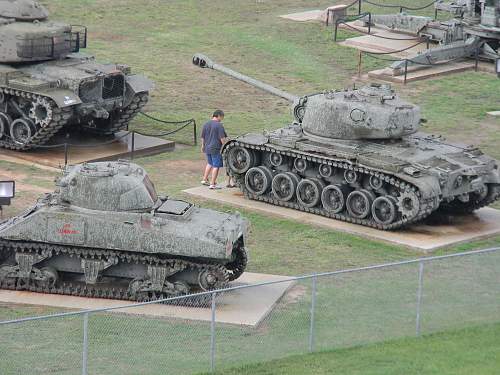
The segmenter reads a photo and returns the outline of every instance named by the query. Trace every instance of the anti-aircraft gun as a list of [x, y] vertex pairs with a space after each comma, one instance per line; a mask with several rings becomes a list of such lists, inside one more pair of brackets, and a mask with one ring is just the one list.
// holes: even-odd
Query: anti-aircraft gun
[[500, 178], [496, 161], [475, 147], [444, 142], [443, 138], [418, 132], [421, 120], [419, 107], [402, 100], [389, 86], [374, 84], [357, 89], [325, 92], [302, 96], [293, 95], [236, 72], [212, 61], [204, 55], [196, 54], [192, 62], [199, 67], [213, 69], [292, 102], [294, 119], [290, 125], [274, 131], [267, 131], [262, 134], [252, 133], [237, 137], [225, 144], [222, 150], [228, 173], [236, 180], [244, 194], [248, 198], [385, 230], [394, 229], [419, 221], [438, 209], [454, 213], [469, 213], [498, 199], [500, 190]]
[[[394, 62], [391, 66], [396, 72], [401, 71], [406, 66], [412, 66], [417, 69], [441, 62], [462, 58], [477, 56], [494, 62], [500, 58], [500, 0], [460, 0], [452, 2], [437, 1], [435, 5], [436, 10], [447, 11], [455, 16], [452, 20], [444, 21], [436, 21], [429, 17], [409, 15], [405, 13], [389, 15], [371, 15], [371, 23], [375, 25], [381, 25], [397, 31], [410, 33], [426, 39], [426, 40], [439, 43], [438, 47], [428, 49], [404, 60]], [[369, 18], [365, 17], [366, 23]]]
[[82, 26], [73, 26], [65, 23], [48, 20], [48, 10], [35, 0], [0, 0], [0, 147], [19, 150], [25, 150], [37, 145], [42, 145], [49, 141], [53, 135], [64, 128], [74, 127], [100, 134], [112, 134], [127, 127], [129, 122], [147, 102], [152, 83], [145, 77], [131, 73], [130, 67], [119, 64], [102, 64], [95, 61], [93, 56], [83, 54], [78, 51], [87, 46], [87, 29]]

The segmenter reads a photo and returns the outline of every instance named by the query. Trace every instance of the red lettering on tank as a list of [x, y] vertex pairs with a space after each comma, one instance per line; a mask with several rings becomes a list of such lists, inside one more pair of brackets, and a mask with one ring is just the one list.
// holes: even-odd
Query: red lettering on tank
[[80, 234], [80, 231], [73, 229], [72, 230], [71, 224], [67, 223], [68, 224], [64, 224], [62, 228], [58, 230], [58, 233], [63, 235], [67, 235]]

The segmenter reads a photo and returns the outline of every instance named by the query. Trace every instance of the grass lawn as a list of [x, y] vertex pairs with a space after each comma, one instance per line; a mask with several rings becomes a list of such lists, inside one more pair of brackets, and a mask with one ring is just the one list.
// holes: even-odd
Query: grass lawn
[[[152, 115], [171, 120], [194, 118], [201, 125], [216, 107], [226, 111], [225, 127], [231, 136], [281, 127], [291, 119], [288, 103], [211, 71], [198, 69], [190, 63], [195, 52], [204, 52], [216, 61], [293, 93], [308, 93], [351, 86], [355, 80], [357, 51], [334, 43], [330, 30], [317, 23], [296, 23], [280, 19], [278, 15], [304, 10], [326, 8], [332, 1], [278, 0], [251, 1], [237, 0], [43, 0], [55, 18], [89, 26], [89, 52], [97, 55], [99, 60], [125, 63], [154, 80], [157, 85], [145, 110]], [[492, 352], [499, 347], [493, 340], [500, 332], [500, 327], [496, 325], [393, 343], [312, 355], [240, 370], [231, 373], [305, 373], [399, 374], [496, 373], [499, 365], [492, 360]], [[419, 253], [400, 247], [243, 210], [242, 214], [252, 222], [248, 246], [251, 253], [249, 271], [291, 275], [334, 270], [418, 257]], [[415, 269], [379, 279], [365, 278], [361, 284], [350, 278], [339, 280], [345, 288], [337, 289], [337, 283], [320, 285], [318, 302], [329, 314], [319, 315], [318, 350], [346, 347], [388, 338], [380, 328], [394, 320], [399, 324], [390, 325], [390, 337], [410, 336], [413, 329]], [[190, 366], [186, 352], [205, 362], [196, 370], [203, 371], [208, 363], [206, 352], [209, 328], [206, 324], [175, 322], [98, 315], [90, 320], [94, 373], [123, 374], [133, 367], [137, 373], [164, 374], [166, 369], [183, 371]], [[451, 140], [477, 144], [494, 157], [500, 158], [500, 120], [487, 119], [484, 112], [500, 109], [500, 80], [484, 73], [466, 72], [394, 87], [402, 96], [422, 107], [423, 116], [429, 120], [424, 131], [444, 134]], [[284, 301], [259, 330], [218, 327], [222, 340], [217, 355], [236, 366], [253, 350], [256, 361], [266, 361], [292, 353], [298, 354], [306, 351], [304, 336], [308, 334], [309, 285], [303, 285], [296, 301]], [[0, 337], [15, 337], [15, 344], [0, 339], [0, 354], [23, 361], [20, 368], [31, 369], [33, 357], [37, 359], [37, 372], [67, 374], [79, 364], [81, 325], [79, 318], [0, 331]], [[466, 312], [479, 320], [468, 320], [453, 308], [467, 306], [460, 299], [482, 272], [494, 272], [486, 263], [480, 263], [481, 269], [466, 277], [460, 272], [445, 273], [450, 279], [440, 279], [442, 268], [429, 269], [429, 282], [438, 289], [428, 289], [427, 332], [458, 327], [447, 325], [446, 319], [454, 315], [457, 322], [480, 323], [498, 318], [498, 307], [476, 303]], [[172, 137], [181, 144], [175, 152], [135, 160], [147, 169], [159, 192], [186, 198], [181, 190], [198, 184], [203, 163], [198, 147], [190, 146], [191, 134], [188, 129]], [[5, 213], [8, 217], [23, 209], [51, 186], [56, 173], [31, 167], [0, 161], [0, 174], [15, 177], [19, 184], [19, 195]], [[55, 311], [48, 308], [0, 305], [0, 319], [35, 315]], [[442, 249], [438, 255], [500, 244], [500, 236]], [[164, 128], [138, 115], [132, 128], [155, 132]], [[199, 205], [232, 212], [231, 207], [195, 199]], [[362, 66], [366, 70], [383, 66], [380, 61], [366, 58]], [[432, 310], [432, 302], [449, 302], [449, 310]], [[8, 362], [0, 360], [0, 374], [14, 373]], [[17, 350], [32, 349], [34, 356], [18, 356]], [[482, 290], [477, 301], [487, 301], [490, 295]], [[335, 330], [329, 327], [333, 317], [340, 320]], [[419, 0], [407, 3], [414, 7], [428, 2]], [[354, 34], [340, 30], [340, 40]], [[142, 358], [129, 355], [140, 350]], [[116, 366], [119, 358], [124, 367]]]
[[281, 375], [309, 374], [314, 375], [332, 374], [341, 375], [467, 375], [490, 375], [498, 373], [500, 364], [499, 354], [500, 350], [500, 324], [496, 324], [425, 336], [420, 338], [404, 339], [386, 343], [348, 349], [295, 356], [280, 360], [223, 371], [216, 372], [217, 375]]

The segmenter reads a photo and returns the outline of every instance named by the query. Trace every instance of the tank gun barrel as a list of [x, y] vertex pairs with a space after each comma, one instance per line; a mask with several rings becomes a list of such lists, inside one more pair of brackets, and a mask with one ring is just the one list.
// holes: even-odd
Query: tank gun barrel
[[192, 60], [193, 64], [201, 68], [209, 68], [215, 70], [251, 85], [269, 93], [287, 100], [292, 103], [296, 102], [300, 98], [297, 96], [289, 93], [279, 89], [255, 79], [232, 70], [222, 65], [216, 63], [208, 57], [202, 54], [195, 54]]

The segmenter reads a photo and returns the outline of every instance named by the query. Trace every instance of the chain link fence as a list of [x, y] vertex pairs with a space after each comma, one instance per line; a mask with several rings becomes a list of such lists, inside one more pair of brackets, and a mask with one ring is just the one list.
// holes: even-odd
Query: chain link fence
[[[5, 320], [15, 310], [0, 307], [0, 374], [59, 374], [63, 375], [184, 374], [211, 371], [281, 358], [289, 355], [356, 346], [500, 321], [500, 247], [450, 255], [424, 258], [375, 266], [298, 277], [272, 283], [293, 281], [293, 285], [264, 319], [256, 327], [217, 323], [217, 314], [227, 307], [221, 302], [228, 299], [243, 288], [253, 288], [256, 294], [271, 283], [241, 286], [219, 291], [205, 293], [209, 304], [201, 309], [210, 312], [211, 319], [207, 321], [139, 316], [130, 314], [130, 310], [154, 302], [128, 305], [124, 307], [55, 314], [25, 318]], [[171, 309], [183, 309], [182, 298], [168, 300]]]

